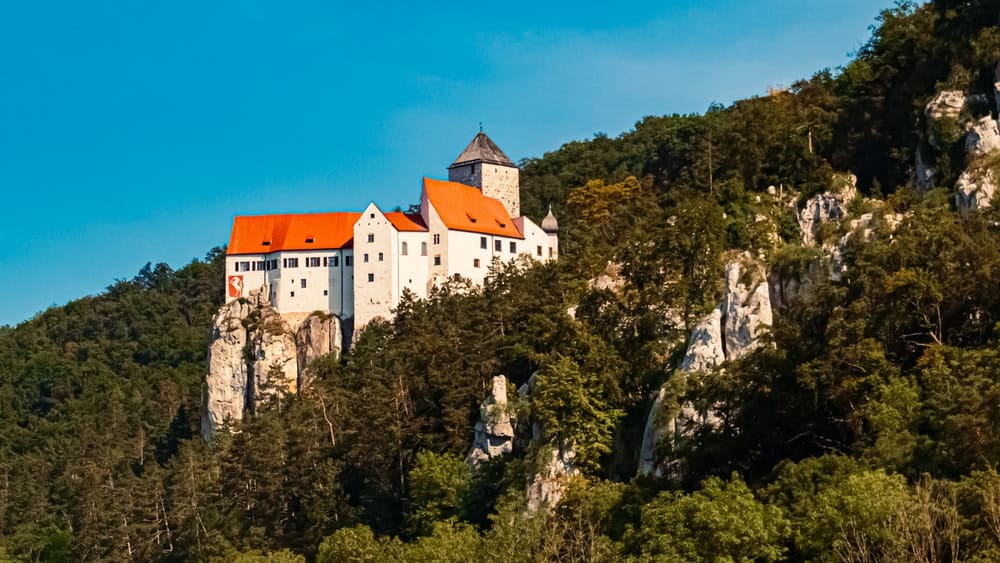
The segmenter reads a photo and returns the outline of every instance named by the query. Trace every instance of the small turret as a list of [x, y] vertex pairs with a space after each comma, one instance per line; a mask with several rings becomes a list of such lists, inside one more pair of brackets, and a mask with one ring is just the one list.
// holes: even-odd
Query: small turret
[[550, 204], [549, 206], [548, 213], [542, 221], [541, 226], [542, 230], [550, 234], [554, 234], [558, 232], [558, 222], [556, 218], [552, 212], [552, 208]]

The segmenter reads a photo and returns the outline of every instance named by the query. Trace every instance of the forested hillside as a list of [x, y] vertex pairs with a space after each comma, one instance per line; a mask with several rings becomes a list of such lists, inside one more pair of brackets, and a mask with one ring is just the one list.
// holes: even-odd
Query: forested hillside
[[[223, 251], [217, 250], [179, 270], [148, 265], [132, 280], [118, 280], [100, 295], [55, 307], [18, 326], [0, 328], [0, 560], [440, 561], [997, 561], [1000, 554], [1000, 211], [989, 203], [1000, 175], [1000, 154], [976, 124], [995, 124], [1000, 107], [1000, 0], [945, 0], [919, 6], [904, 1], [881, 16], [869, 41], [846, 68], [822, 71], [783, 90], [693, 115], [645, 116], [630, 132], [572, 143], [522, 164], [522, 209], [539, 220], [551, 204], [560, 221], [560, 262], [497, 268], [483, 289], [454, 279], [424, 300], [405, 299], [392, 323], [369, 324], [350, 353], [313, 363], [313, 384], [296, 395], [280, 395], [208, 445], [199, 432], [211, 321], [223, 297]], [[706, 318], [730, 300], [732, 289], [770, 283], [774, 314], [739, 354], [726, 347], [720, 363], [694, 370], [690, 358]], [[478, 464], [466, 460], [478, 432], [494, 433], [501, 420], [512, 448]], [[943, 91], [963, 100], [954, 111], [933, 109]], [[498, 374], [509, 380], [505, 398], [492, 395]], [[535, 503], [558, 481], [558, 503]], [[971, 207], [959, 196], [970, 184], [980, 196]], [[641, 458], [648, 453], [662, 470], [642, 471]], [[823, 207], [815, 222], [802, 222], [814, 204]]]

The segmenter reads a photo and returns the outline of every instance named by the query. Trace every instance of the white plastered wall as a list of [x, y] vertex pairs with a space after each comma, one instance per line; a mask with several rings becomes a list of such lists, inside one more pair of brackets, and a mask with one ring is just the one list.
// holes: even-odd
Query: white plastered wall
[[[256, 267], [265, 260], [265, 255], [226, 255], [226, 303], [242, 297], [248, 297], [251, 291], [258, 289], [265, 284], [267, 272]], [[237, 272], [237, 265], [241, 267]], [[243, 266], [248, 267], [245, 272]]]
[[[354, 226], [354, 254], [356, 258], [354, 266], [354, 329], [356, 334], [366, 325], [376, 318], [390, 319], [392, 309], [398, 301], [400, 291], [399, 279], [396, 275], [398, 257], [394, 251], [399, 245], [398, 231], [373, 202], [365, 210]], [[373, 239], [369, 243], [369, 234]]]
[[[397, 275], [401, 298], [403, 289], [409, 289], [417, 298], [426, 298], [428, 291], [428, 268], [430, 263], [427, 256], [421, 255], [421, 243], [427, 243], [429, 252], [430, 242], [427, 232], [420, 231], [398, 232], [399, 243], [396, 249], [398, 260]], [[402, 255], [402, 247], [405, 242], [408, 254]], [[393, 306], [399, 304], [397, 299]]]

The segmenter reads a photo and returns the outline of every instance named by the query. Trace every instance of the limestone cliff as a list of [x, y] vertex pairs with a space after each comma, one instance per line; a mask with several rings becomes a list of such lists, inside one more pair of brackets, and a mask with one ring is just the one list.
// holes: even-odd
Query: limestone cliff
[[514, 434], [513, 420], [509, 409], [507, 395], [507, 379], [502, 375], [493, 377], [491, 390], [482, 403], [480, 409], [480, 420], [475, 425], [475, 435], [473, 445], [467, 459], [473, 465], [513, 452]]
[[[526, 487], [527, 510], [533, 512], [540, 510], [550, 510], [556, 506], [561, 499], [572, 478], [580, 473], [574, 462], [576, 454], [573, 444], [554, 444], [544, 442], [544, 430], [537, 421], [523, 419], [516, 422], [515, 429], [516, 439], [529, 443], [528, 449], [536, 452], [534, 471], [529, 476]], [[527, 382], [518, 388], [519, 401], [529, 404], [535, 388], [537, 373], [531, 376]]]
[[814, 196], [807, 200], [804, 206], [797, 216], [802, 235], [803, 246], [815, 246], [818, 241], [822, 226], [827, 223], [840, 221], [847, 216], [849, 204], [857, 197], [856, 177], [852, 175], [835, 175], [834, 180], [835, 185], [833, 189]]
[[918, 189], [925, 190], [938, 186], [938, 169], [934, 166], [935, 155], [947, 153], [960, 142], [964, 145], [966, 166], [960, 173], [955, 185], [955, 204], [960, 213], [965, 214], [991, 206], [1000, 185], [1000, 123], [992, 117], [991, 106], [996, 105], [996, 111], [1000, 111], [1000, 65], [997, 66], [993, 92], [969, 93], [951, 90], [939, 92], [925, 107], [927, 126], [923, 142], [916, 150], [914, 182]]
[[[738, 359], [760, 346], [773, 321], [769, 287], [762, 265], [745, 253], [732, 258], [725, 267], [724, 290], [722, 302], [693, 328], [685, 356], [680, 368], [681, 374], [694, 374], [718, 368], [726, 361]], [[674, 404], [666, 385], [659, 390], [648, 415], [639, 457], [639, 474], [661, 477], [670, 472], [671, 460], [664, 459], [660, 451], [661, 444], [679, 435], [689, 435], [700, 425], [716, 426], [719, 422], [715, 413], [710, 410], [700, 411], [688, 403]]]
[[222, 306], [214, 317], [209, 349], [209, 365], [203, 388], [202, 435], [208, 441], [227, 424], [238, 424], [247, 413], [253, 413], [261, 403], [281, 393], [297, 393], [309, 383], [309, 364], [322, 355], [340, 352], [341, 332], [339, 319], [320, 313], [314, 313], [299, 319], [286, 319], [267, 303], [260, 291], [253, 291], [249, 298], [236, 300]]
[[1000, 124], [990, 116], [985, 116], [970, 125], [966, 134], [965, 147], [967, 166], [958, 179], [956, 186], [956, 206], [961, 213], [965, 214], [980, 209], [990, 207], [1000, 185]]

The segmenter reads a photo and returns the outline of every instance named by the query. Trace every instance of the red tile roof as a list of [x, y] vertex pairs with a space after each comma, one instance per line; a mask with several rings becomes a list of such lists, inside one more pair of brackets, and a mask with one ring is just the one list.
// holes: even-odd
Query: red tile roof
[[318, 250], [348, 248], [353, 247], [353, 226], [362, 213], [346, 212], [335, 212], [331, 213], [264, 215], [260, 216], [239, 216], [235, 217], [227, 251], [228, 255], [247, 254], [262, 254], [286, 250]]
[[423, 187], [431, 204], [449, 229], [524, 239], [523, 235], [517, 228], [502, 203], [498, 200], [484, 196], [479, 189], [459, 183], [432, 179], [424, 177]]
[[418, 213], [389, 212], [384, 214], [397, 230], [403, 232], [411, 232], [428, 231], [420, 214]]

